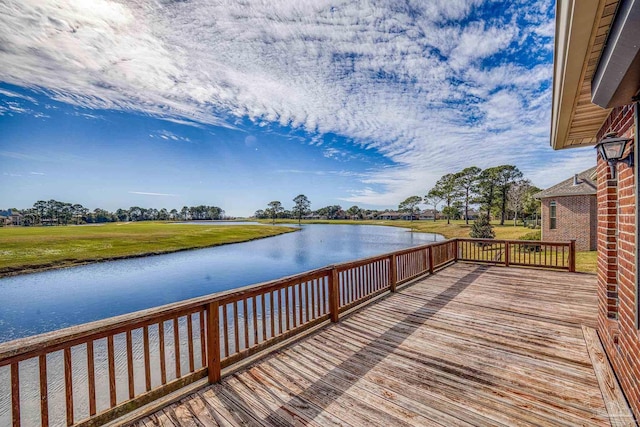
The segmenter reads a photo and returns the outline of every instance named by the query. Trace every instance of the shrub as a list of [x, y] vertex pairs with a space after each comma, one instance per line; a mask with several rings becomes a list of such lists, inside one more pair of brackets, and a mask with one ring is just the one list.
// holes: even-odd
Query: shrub
[[495, 233], [487, 215], [482, 214], [478, 216], [478, 217], [471, 226], [470, 237], [475, 238], [487, 239], [491, 239], [495, 238]]
[[539, 230], [537, 231], [531, 232], [524, 235], [519, 238], [519, 240], [532, 240], [537, 241], [541, 240], [541, 230]]

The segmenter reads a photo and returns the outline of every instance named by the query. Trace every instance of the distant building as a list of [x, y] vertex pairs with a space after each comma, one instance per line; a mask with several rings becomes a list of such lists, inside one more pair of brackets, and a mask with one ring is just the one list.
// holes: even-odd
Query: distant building
[[420, 212], [419, 219], [422, 220], [430, 220], [439, 219], [439, 213], [437, 210], [431, 209], [425, 209]]
[[378, 215], [377, 219], [384, 220], [395, 220], [400, 219], [401, 214], [397, 212], [391, 211], [385, 211], [387, 212], [383, 212]]
[[0, 211], [0, 222], [4, 225], [21, 225], [23, 216], [19, 212], [15, 212], [10, 209], [5, 211]]
[[468, 218], [465, 218], [465, 213], [463, 208], [462, 210], [462, 219], [476, 220], [478, 217], [480, 213], [478, 210], [471, 208], [469, 208], [468, 211]]
[[596, 166], [577, 174], [533, 196], [542, 201], [542, 240], [553, 241], [563, 241], [576, 240], [576, 247], [577, 251], [597, 250], [597, 199]]

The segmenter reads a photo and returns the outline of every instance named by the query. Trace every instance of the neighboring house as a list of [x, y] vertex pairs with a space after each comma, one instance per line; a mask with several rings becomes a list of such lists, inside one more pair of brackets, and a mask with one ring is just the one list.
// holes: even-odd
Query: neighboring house
[[400, 219], [401, 215], [400, 213], [396, 212], [383, 212], [378, 215], [377, 219], [384, 220], [395, 220]]
[[[476, 220], [478, 217], [480, 213], [478, 210], [471, 208], [469, 208], [468, 211], [468, 219], [471, 220]], [[464, 207], [462, 210], [462, 219], [467, 219], [465, 216]]]
[[5, 211], [0, 211], [0, 220], [3, 225], [21, 225], [23, 216], [19, 212], [15, 212], [10, 209]]
[[597, 250], [597, 227], [596, 166], [578, 174], [534, 195], [534, 197], [542, 201], [542, 240], [549, 241], [563, 241], [576, 240], [576, 250], [581, 251]]
[[439, 217], [439, 213], [437, 210], [431, 209], [425, 209], [420, 212], [419, 219], [422, 220], [431, 220], [438, 219]]
[[594, 150], [597, 161], [597, 248], [598, 252], [597, 275], [599, 305], [598, 334], [617, 377], [637, 420], [640, 420], [640, 290], [637, 272], [638, 264], [639, 218], [636, 211], [638, 188], [638, 172], [639, 158], [638, 135], [640, 80], [640, 35], [638, 24], [640, 13], [640, 2], [625, 0], [557, 0], [551, 133], [551, 145], [555, 149], [598, 145], [610, 132], [628, 140], [623, 156], [631, 155], [635, 160], [633, 167], [621, 162], [613, 165], [613, 173], [605, 160]]

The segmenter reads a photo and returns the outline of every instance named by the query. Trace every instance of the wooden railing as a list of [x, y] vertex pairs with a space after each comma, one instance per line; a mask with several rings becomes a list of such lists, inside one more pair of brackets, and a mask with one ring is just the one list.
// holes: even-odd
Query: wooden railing
[[553, 242], [510, 240], [476, 239], [458, 239], [458, 260], [509, 266], [522, 266], [566, 270], [575, 272], [575, 240], [568, 242]]
[[[457, 260], [568, 269], [574, 262], [574, 245], [561, 243], [494, 241], [454, 239], [327, 267], [264, 283], [241, 288], [40, 335], [0, 344], [0, 425], [100, 425], [205, 377], [211, 382], [219, 382], [224, 369], [232, 369], [234, 365], [257, 353], [324, 322], [337, 322], [341, 314], [385, 292], [395, 292], [398, 286]], [[528, 247], [518, 245], [538, 245], [540, 249], [536, 254], [527, 254]], [[8, 409], [3, 413], [3, 395]]]

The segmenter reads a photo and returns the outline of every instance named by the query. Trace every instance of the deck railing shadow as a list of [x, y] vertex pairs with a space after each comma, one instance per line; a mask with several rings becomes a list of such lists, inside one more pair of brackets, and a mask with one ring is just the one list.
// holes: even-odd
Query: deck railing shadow
[[[396, 292], [397, 287], [459, 260], [494, 265], [514, 265], [575, 271], [575, 243], [502, 241], [496, 240], [452, 239], [351, 262], [331, 266], [260, 284], [223, 292], [165, 306], [0, 344], [0, 425], [20, 426], [22, 421], [30, 425], [100, 425], [205, 378], [211, 383], [219, 382], [223, 374], [248, 358], [304, 333], [310, 329], [331, 322], [336, 322], [349, 311], [383, 294]], [[445, 295], [424, 304], [432, 309], [450, 300]], [[468, 284], [463, 280], [449, 291], [455, 295]]]
[[[429, 299], [417, 309], [405, 317], [404, 321], [400, 321], [383, 333], [373, 339], [371, 346], [385, 350], [373, 353], [365, 346], [329, 372], [325, 376], [332, 376], [334, 372], [344, 370], [343, 366], [356, 362], [367, 357], [367, 368], [349, 380], [349, 384], [339, 390], [345, 392], [377, 364], [381, 362], [401, 344], [403, 340], [411, 335], [427, 322], [444, 307], [478, 278], [487, 268], [483, 266], [479, 266], [455, 282], [445, 290], [434, 297]], [[318, 388], [324, 388], [319, 382], [315, 382], [297, 396], [303, 400], [316, 396], [321, 392]], [[319, 414], [334, 401], [342, 395], [333, 393], [322, 406], [317, 404], [312, 409]], [[278, 425], [282, 418], [278, 412], [287, 410], [281, 409], [266, 419], [268, 424]], [[416, 315], [420, 315], [420, 322], [415, 322]], [[309, 366], [313, 366], [313, 361], [309, 360]], [[380, 342], [384, 345], [374, 345]], [[312, 413], [311, 419], [315, 418]], [[374, 359], [372, 364], [372, 355]]]

